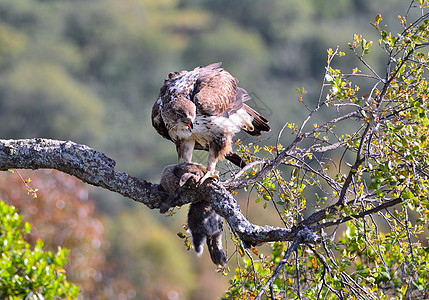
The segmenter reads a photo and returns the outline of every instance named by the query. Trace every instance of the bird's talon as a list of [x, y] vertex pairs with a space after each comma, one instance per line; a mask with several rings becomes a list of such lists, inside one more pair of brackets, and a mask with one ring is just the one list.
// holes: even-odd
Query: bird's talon
[[200, 185], [206, 180], [209, 178], [211, 178], [215, 180], [218, 180], [219, 178], [219, 171], [215, 170], [210, 170], [200, 179], [199, 183]]

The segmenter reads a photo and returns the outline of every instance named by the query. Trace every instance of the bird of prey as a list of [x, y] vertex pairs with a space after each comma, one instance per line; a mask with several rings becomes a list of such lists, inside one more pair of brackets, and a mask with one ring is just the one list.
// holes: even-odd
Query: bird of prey
[[175, 143], [179, 161], [192, 162], [193, 149], [205, 150], [209, 152], [207, 167], [208, 172], [204, 178], [217, 176], [215, 169], [218, 159], [222, 160], [226, 157], [234, 162], [234, 157], [232, 153], [232, 137], [242, 129], [249, 134], [257, 136], [262, 132], [270, 130], [267, 119], [244, 103], [251, 98], [247, 92], [238, 86], [238, 80], [225, 70], [220, 67], [221, 63], [215, 63], [204, 67], [200, 66], [191, 71], [171, 72], [165, 80], [152, 110], [152, 124], [159, 134]]

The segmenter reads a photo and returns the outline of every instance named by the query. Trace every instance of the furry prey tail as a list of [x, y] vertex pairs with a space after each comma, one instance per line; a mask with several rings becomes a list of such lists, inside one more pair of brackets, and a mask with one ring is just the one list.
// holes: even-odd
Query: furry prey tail
[[227, 258], [222, 246], [222, 239], [223, 221], [221, 217], [216, 213], [208, 202], [202, 201], [201, 202], [191, 203], [188, 215], [188, 227], [192, 235], [194, 248], [198, 255], [202, 255], [204, 244], [206, 241], [212, 262], [219, 266], [225, 266], [227, 262]]

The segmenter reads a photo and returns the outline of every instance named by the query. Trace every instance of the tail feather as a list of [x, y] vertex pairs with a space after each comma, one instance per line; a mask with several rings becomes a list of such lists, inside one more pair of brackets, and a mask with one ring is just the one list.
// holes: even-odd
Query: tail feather
[[250, 107], [245, 104], [243, 104], [243, 108], [251, 117], [252, 115], [252, 120], [253, 130], [248, 130], [244, 129], [246, 132], [254, 136], [256, 136], [261, 135], [261, 132], [269, 132], [270, 128], [268, 124], [269, 123], [267, 119], [257, 112]]
[[241, 168], [243, 168], [247, 165], [246, 164], [240, 156], [235, 153], [230, 153], [225, 156], [225, 158], [235, 165]]

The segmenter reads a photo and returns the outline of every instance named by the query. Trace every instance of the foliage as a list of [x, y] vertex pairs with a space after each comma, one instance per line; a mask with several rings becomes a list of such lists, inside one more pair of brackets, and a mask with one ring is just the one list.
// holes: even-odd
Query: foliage
[[46, 248], [52, 251], [60, 245], [70, 250], [68, 261], [66, 268], [69, 280], [81, 287], [83, 296], [90, 298], [102, 293], [103, 287], [101, 283], [106, 262], [106, 252], [105, 230], [101, 219], [95, 212], [94, 202], [88, 199], [88, 191], [84, 184], [76, 179], [56, 171], [48, 171], [30, 172], [23, 169], [12, 174], [8, 173], [0, 175], [0, 197], [17, 208], [24, 217], [24, 220], [32, 224], [32, 229], [25, 238], [31, 245], [35, 245], [37, 240], [42, 239]]
[[[253, 259], [249, 252], [235, 272], [230, 288], [224, 299], [259, 299], [264, 295], [269, 299], [281, 298], [330, 299], [421, 299], [429, 297], [429, 283], [428, 268], [429, 250], [427, 236], [429, 221], [428, 131], [428, 82], [426, 78], [429, 68], [427, 51], [429, 32], [429, 15], [423, 10], [423, 15], [410, 23], [409, 13], [415, 5], [424, 10], [429, 5], [424, 1], [412, 1], [406, 15], [398, 17], [403, 31], [398, 34], [389, 33], [380, 14], [372, 24], [379, 34], [379, 45], [387, 57], [385, 72], [381, 75], [367, 63], [367, 56], [373, 52], [373, 42], [366, 40], [360, 35], [355, 35], [348, 47], [367, 70], [367, 74], [356, 68], [348, 74], [332, 66], [334, 60], [344, 57], [346, 53], [339, 50], [329, 49], [322, 91], [313, 110], [305, 101], [305, 90], [298, 89], [299, 101], [311, 112], [301, 125], [286, 124], [284, 129], [290, 129], [295, 138], [290, 145], [269, 147], [239, 145], [242, 154], [252, 166], [242, 177], [247, 182], [264, 170], [267, 162], [280, 161], [283, 167], [274, 169], [260, 181], [251, 184], [259, 196], [255, 202], [263, 202], [264, 208], [272, 201], [286, 229], [310, 228], [322, 237], [318, 244], [298, 243], [298, 237], [291, 243], [273, 243], [271, 255], [258, 254], [257, 259]], [[322, 108], [335, 112], [335, 116], [325, 124], [309, 123]], [[369, 90], [361, 90], [356, 81], [364, 79], [373, 82]], [[336, 238], [339, 228], [344, 229], [342, 237]], [[315, 213], [308, 214], [309, 206], [314, 206]], [[310, 201], [309, 192], [315, 194], [314, 201]], [[342, 126], [345, 120], [355, 126]], [[276, 141], [281, 141], [282, 129]]]
[[[408, 20], [420, 13], [411, 11], [398, 22], [402, 32], [399, 36], [389, 32], [379, 16], [373, 22], [376, 32], [355, 36], [350, 46], [355, 55], [333, 49], [328, 54], [328, 63], [323, 85], [324, 94], [318, 98], [318, 87], [314, 83], [324, 71], [324, 49], [340, 44], [367, 18], [382, 9], [383, 17], [397, 14], [397, 9], [408, 4], [401, 0], [250, 1], [188, 0], [105, 0], [83, 1], [1, 0], [0, 8], [0, 136], [9, 138], [44, 136], [90, 142], [115, 157], [124, 169], [138, 176], [158, 179], [160, 169], [167, 163], [175, 163], [174, 147], [153, 133], [148, 116], [162, 80], [169, 72], [220, 60], [240, 81], [240, 85], [262, 97], [262, 101], [276, 110], [269, 117], [273, 132], [282, 131], [283, 135], [263, 142], [267, 146], [238, 145], [240, 153], [255, 164], [241, 178], [250, 179], [281, 153], [287, 153], [278, 168], [247, 188], [265, 213], [278, 209], [280, 222], [288, 229], [303, 223], [314, 210], [327, 213], [321, 222], [312, 225], [323, 238], [321, 245], [301, 246], [290, 256], [295, 259], [274, 282], [273, 292], [282, 297], [287, 289], [291, 296], [312, 297], [326, 293], [328, 298], [369, 293], [397, 294], [416, 295], [427, 279], [424, 275], [427, 242], [423, 237], [427, 230], [427, 100], [427, 54], [421, 48], [427, 44], [427, 24], [421, 19], [411, 25]], [[52, 188], [37, 184], [39, 201], [21, 202], [20, 211], [28, 211], [29, 218], [46, 220], [32, 229], [33, 241], [43, 233], [46, 245], [53, 249], [64, 242], [72, 250], [67, 271], [70, 278], [90, 294], [98, 288], [96, 277], [117, 293], [132, 291], [141, 283], [115, 277], [116, 269], [123, 278], [128, 272], [135, 275], [152, 261], [140, 257], [150, 252], [169, 256], [178, 245], [162, 240], [162, 249], [150, 251], [147, 238], [141, 235], [140, 218], [128, 212], [113, 221], [133, 219], [122, 229], [135, 237], [136, 244], [124, 243], [119, 232], [112, 229], [111, 249], [104, 249], [102, 224], [93, 219], [93, 207], [80, 199], [67, 199], [65, 208], [59, 209], [57, 205], [63, 195], [86, 193], [81, 188], [69, 189], [55, 183]], [[275, 243], [271, 256], [259, 255], [247, 258], [238, 269], [228, 297], [255, 296], [270, 276], [291, 244]], [[173, 290], [193, 288], [193, 284], [171, 276]], [[180, 271], [184, 265], [165, 259], [175, 267], [155, 271], [158, 279], [173, 270]], [[368, 215], [367, 211], [387, 203], [392, 199], [402, 203]], [[113, 196], [98, 193], [102, 210]], [[76, 186], [74, 182], [53, 174], [55, 181]], [[110, 255], [118, 261], [103, 267], [105, 255]], [[18, 191], [5, 182], [9, 199]], [[154, 293], [149, 279], [141, 288]], [[372, 291], [351, 287], [360, 282]], [[346, 233], [341, 239], [336, 235], [345, 225]], [[309, 119], [299, 125], [308, 109]], [[140, 263], [133, 265], [128, 261], [130, 256]], [[383, 51], [375, 50], [379, 38]], [[333, 202], [341, 207], [327, 209]], [[349, 65], [361, 61], [358, 69]], [[108, 211], [116, 213], [119, 208], [115, 206]], [[292, 91], [299, 87], [297, 98]], [[80, 261], [72, 260], [76, 252]], [[154, 224], [152, 231], [161, 232]], [[70, 233], [71, 226], [80, 228]], [[340, 206], [348, 201], [354, 205]], [[102, 273], [103, 268], [114, 271]], [[288, 124], [282, 129], [286, 117]], [[129, 203], [120, 199], [116, 203]]]
[[[96, 212], [95, 201], [91, 199], [87, 185], [75, 178], [60, 172], [52, 170], [38, 171], [17, 170], [12, 173], [3, 173], [0, 177], [0, 197], [17, 208], [24, 217], [24, 220], [32, 224], [32, 230], [25, 236], [25, 240], [32, 246], [36, 245], [37, 241], [42, 239], [47, 250], [54, 251], [60, 245], [70, 250], [65, 268], [68, 280], [79, 286], [81, 291], [80, 296], [85, 298], [109, 298], [127, 294], [133, 295], [140, 284], [134, 285], [129, 275], [121, 273], [121, 266], [127, 262], [129, 258], [118, 255], [114, 256], [115, 245], [111, 246], [107, 234], [112, 231], [106, 229], [106, 221]], [[158, 233], [159, 229], [155, 228], [153, 232]], [[110, 255], [116, 258], [110, 260]], [[137, 274], [135, 278], [140, 278]]]
[[65, 299], [74, 299], [77, 295], [79, 291], [78, 287], [68, 282], [63, 267], [67, 260], [68, 250], [59, 247], [56, 253], [43, 250], [43, 241], [39, 239], [36, 243], [32, 251], [28, 243], [24, 241], [23, 236], [31, 231], [31, 224], [22, 221], [23, 216], [20, 216], [15, 208], [0, 201], [0, 252], [1, 256], [0, 263], [0, 297], [3, 299], [53, 299], [59, 297]]

